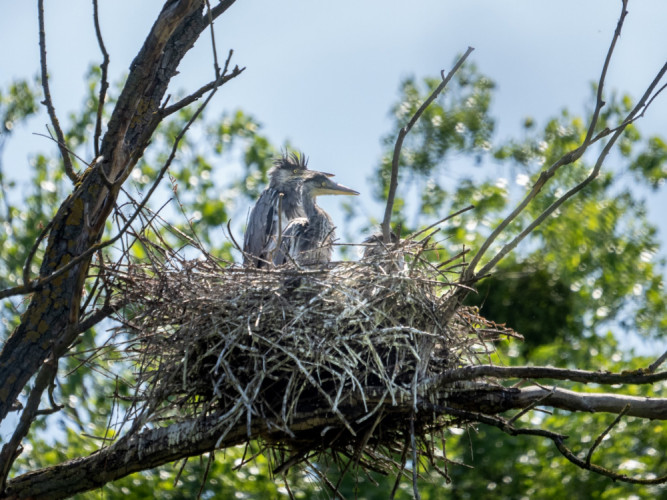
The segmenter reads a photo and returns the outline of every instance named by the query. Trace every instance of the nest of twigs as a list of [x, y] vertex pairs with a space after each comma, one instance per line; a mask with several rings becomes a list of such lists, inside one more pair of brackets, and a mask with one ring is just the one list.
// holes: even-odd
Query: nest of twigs
[[[445, 270], [431, 263], [428, 242], [406, 241], [356, 262], [336, 263], [325, 269], [250, 270], [208, 257], [189, 261], [173, 253], [113, 272], [115, 284], [130, 305], [123, 313], [121, 331], [127, 351], [136, 363], [135, 400], [142, 423], [216, 415], [220, 421], [220, 443], [231, 430], [246, 427], [248, 437], [260, 438], [270, 446], [286, 447], [302, 456], [313, 452], [361, 456], [374, 453], [374, 468], [382, 468], [377, 458], [379, 449], [385, 458], [403, 447], [406, 437], [405, 407], [417, 410], [418, 402], [430, 399], [428, 380], [449, 369], [479, 363], [480, 357], [487, 361], [491, 341], [506, 332], [477, 315], [476, 310], [453, 304], [453, 293], [460, 285], [451, 279], [460, 271], [460, 261]], [[452, 422], [433, 412], [413, 412], [411, 431], [423, 436]]]

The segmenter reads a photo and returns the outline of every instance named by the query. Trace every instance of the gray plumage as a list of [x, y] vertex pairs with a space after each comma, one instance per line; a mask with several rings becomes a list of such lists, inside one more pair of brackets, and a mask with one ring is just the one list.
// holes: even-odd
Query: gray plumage
[[302, 205], [305, 216], [292, 220], [283, 233], [279, 248], [274, 257], [274, 264], [281, 265], [293, 261], [301, 266], [323, 265], [330, 262], [333, 248], [334, 232], [335, 227], [329, 215], [316, 204], [315, 198], [321, 194], [355, 195], [360, 193], [332, 181], [320, 172], [310, 172], [305, 175], [301, 189]]
[[397, 235], [391, 230], [389, 244], [384, 243], [382, 231], [375, 233], [368, 237], [362, 242], [363, 246], [363, 251], [362, 260], [385, 264], [386, 263], [391, 263], [390, 269], [401, 271], [405, 268], [405, 261], [402, 251], [395, 251], [395, 246], [399, 241]]
[[265, 267], [272, 259], [268, 252], [275, 247], [280, 230], [284, 230], [292, 219], [306, 216], [302, 207], [300, 189], [304, 174], [307, 172], [307, 158], [302, 154], [293, 153], [290, 155], [286, 154], [274, 161], [273, 167], [269, 171], [270, 184], [263, 192], [250, 213], [244, 238], [243, 250], [244, 254], [244, 265], [251, 267]]

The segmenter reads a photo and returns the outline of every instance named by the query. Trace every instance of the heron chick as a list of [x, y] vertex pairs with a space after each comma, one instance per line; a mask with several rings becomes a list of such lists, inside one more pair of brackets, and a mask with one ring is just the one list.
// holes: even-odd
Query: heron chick
[[[293, 219], [306, 216], [302, 206], [300, 187], [305, 175], [311, 172], [307, 168], [307, 159], [303, 153], [286, 153], [274, 161], [273, 165], [269, 172], [270, 184], [262, 193], [250, 213], [244, 238], [243, 250], [244, 254], [244, 265], [250, 267], [266, 267], [271, 262], [272, 258], [269, 252], [271, 248], [275, 249], [279, 235]], [[333, 175], [324, 173], [325, 177]]]
[[335, 183], [322, 173], [316, 172], [308, 172], [304, 177], [301, 189], [302, 200], [305, 217], [296, 218], [289, 223], [281, 237], [280, 245], [274, 256], [274, 264], [280, 265], [293, 261], [302, 266], [324, 265], [330, 262], [332, 256], [335, 227], [329, 215], [316, 204], [316, 197], [320, 195], [358, 195], [358, 192], [340, 184]]

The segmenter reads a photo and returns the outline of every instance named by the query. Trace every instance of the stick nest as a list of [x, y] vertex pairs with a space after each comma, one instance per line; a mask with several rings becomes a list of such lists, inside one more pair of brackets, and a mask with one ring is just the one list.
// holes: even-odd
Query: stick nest
[[113, 271], [114, 283], [129, 305], [120, 319], [124, 326], [117, 332], [135, 366], [134, 399], [142, 422], [170, 421], [215, 414], [220, 418], [220, 444], [231, 430], [246, 426], [248, 437], [262, 437], [264, 442], [298, 451], [299, 457], [315, 452], [359, 454], [361, 448], [386, 446], [389, 452], [401, 449], [406, 437], [406, 408], [412, 410], [412, 430], [423, 436], [452, 422], [417, 409], [431, 397], [428, 381], [447, 369], [476, 364], [491, 351], [489, 341], [509, 332], [481, 318], [475, 310], [454, 304], [453, 292], [460, 285], [449, 279], [461, 265], [454, 263], [448, 273], [430, 262], [427, 242], [404, 241], [396, 248], [376, 253], [359, 261], [333, 264], [327, 269], [289, 269], [267, 270], [246, 269], [208, 257], [190, 261], [172, 254]]

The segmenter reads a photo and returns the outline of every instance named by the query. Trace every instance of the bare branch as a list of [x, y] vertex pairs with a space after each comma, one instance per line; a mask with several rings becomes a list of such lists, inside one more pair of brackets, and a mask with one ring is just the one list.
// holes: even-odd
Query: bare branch
[[[617, 127], [612, 136], [601, 151], [591, 172], [584, 180], [569, 190], [554, 202], [546, 209], [516, 237], [502, 248], [477, 274], [481, 275], [487, 275], [501, 259], [511, 251], [529, 234], [564, 203], [591, 183], [598, 175], [605, 160], [611, 149], [640, 110], [645, 109], [645, 104], [667, 70], [667, 63], [665, 63], [633, 110], [628, 115], [621, 126]], [[538, 190], [533, 189], [525, 201], [530, 202], [553, 174], [544, 178], [544, 182], [537, 181]], [[580, 157], [590, 144], [582, 144], [576, 151], [581, 151]], [[467, 271], [473, 271], [474, 266], [472, 262]], [[480, 250], [473, 261], [480, 255]]]
[[[179, 144], [185, 134], [194, 121], [195, 121], [217, 90], [215, 87], [207, 98], [197, 110], [175, 139], [170, 155], [158, 174], [153, 184], [133, 214], [115, 236], [105, 241], [92, 246], [87, 250], [67, 263], [67, 264], [48, 275], [16, 287], [5, 289], [0, 291], [0, 299], [16, 295], [26, 294], [38, 289], [65, 273], [81, 262], [100, 250], [114, 243], [120, 239], [130, 227], [132, 223], [145, 207], [154, 192], [170, 166], [174, 158]], [[39, 242], [39, 239], [31, 251], [30, 258], [27, 262], [24, 268], [24, 280], [27, 275], [26, 272], [29, 263], [33, 256]], [[46, 229], [42, 232], [46, 235]]]
[[503, 379], [541, 379], [564, 380], [583, 383], [594, 383], [606, 385], [625, 384], [652, 384], [660, 381], [667, 380], [667, 371], [655, 373], [647, 373], [641, 370], [625, 373], [596, 372], [583, 370], [536, 366], [506, 366], [484, 365], [475, 365], [444, 371], [437, 379], [427, 378], [422, 380], [422, 386], [429, 386], [436, 380], [441, 384], [465, 380], [473, 380], [483, 377], [491, 377]]
[[616, 43], [621, 34], [624, 21], [627, 14], [627, 0], [622, 0], [622, 8], [613, 37], [611, 42], [604, 62], [603, 67], [598, 83], [595, 108], [587, 133], [584, 143], [585, 144], [590, 142], [597, 124], [600, 112], [605, 103], [602, 99], [603, 90], [608, 69]]
[[627, 414], [627, 413], [630, 408], [630, 404], [627, 404], [623, 409], [616, 417], [613, 421], [597, 438], [594, 443], [589, 450], [586, 459], [586, 464], [590, 466], [591, 462], [592, 456], [595, 450], [602, 442], [604, 438], [612, 429], [612, 428], [618, 424], [623, 416]]
[[659, 358], [648, 367], [647, 371], [650, 373], [654, 373], [662, 364], [666, 359], [667, 361], [667, 351], [665, 351]]
[[[215, 80], [210, 82], [180, 101], [170, 106], [164, 108], [159, 112], [163, 118], [176, 112], [194, 102], [200, 98], [206, 93], [223, 85], [230, 80], [240, 75], [246, 68], [239, 68], [237, 65], [228, 76], [225, 71]], [[229, 51], [229, 58], [233, 53], [232, 49]]]
[[94, 145], [95, 156], [99, 158], [99, 145], [101, 134], [101, 126], [104, 104], [106, 97], [106, 92], [109, 86], [108, 79], [108, 67], [110, 59], [104, 43], [99, 22], [98, 5], [98, 0], [93, 0], [93, 13], [95, 29], [99, 47], [103, 57], [103, 61], [100, 66], [101, 72], [100, 92], [98, 98], [98, 107], [96, 117], [96, 123], [93, 143]]
[[420, 107], [406, 125], [400, 129], [395, 145], [393, 155], [391, 176], [387, 201], [384, 217], [382, 224], [383, 238], [386, 245], [391, 242], [390, 232], [391, 233], [390, 223], [398, 180], [398, 173], [400, 154], [403, 142], [408, 133], [431, 103], [435, 100], [474, 49], [473, 47], [468, 47], [467, 51], [457, 62], [451, 71], [445, 77], [443, 69], [442, 75], [443, 80]]
[[[580, 191], [596, 178], [607, 155], [627, 126], [637, 118], [639, 113], [643, 113], [652, 101], [662, 90], [661, 88], [651, 97], [655, 88], [664, 75], [665, 65], [658, 73], [637, 105], [628, 115], [621, 125], [613, 130], [605, 129], [594, 138], [593, 134], [598, 122], [599, 113], [604, 104], [602, 100], [602, 90], [604, 86], [608, 68], [615, 45], [620, 35], [626, 14], [627, 0], [623, 0], [621, 13], [609, 48], [598, 84], [598, 89], [595, 109], [585, 138], [580, 146], [564, 155], [546, 170], [541, 173], [531, 190], [517, 207], [502, 221], [485, 241], [473, 258], [464, 273], [464, 282], [472, 282], [489, 273], [501, 259], [510, 252], [529, 234], [566, 201]], [[516, 219], [562, 166], [570, 164], [579, 159], [593, 143], [610, 134], [613, 134], [598, 157], [594, 168], [589, 176], [558, 199], [517, 236], [505, 246], [476, 274], [475, 269], [488, 249], [509, 224]]]
[[214, 65], [214, 71], [215, 77], [217, 80], [220, 76], [220, 68], [218, 62], [214, 31], [213, 22], [213, 18], [212, 14], [209, 0], [206, 0], [207, 12], [210, 28], [212, 48], [213, 53]]
[[73, 166], [67, 150], [64, 135], [59, 123], [51, 97], [48, 81], [48, 76], [46, 56], [45, 28], [44, 21], [44, 13], [43, 0], [38, 0], [39, 37], [41, 70], [41, 80], [45, 98], [42, 104], [46, 105], [52, 124], [55, 130], [58, 141], [60, 152], [63, 159], [66, 174], [74, 184], [78, 182], [79, 178], [78, 174], [74, 172]]

